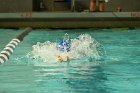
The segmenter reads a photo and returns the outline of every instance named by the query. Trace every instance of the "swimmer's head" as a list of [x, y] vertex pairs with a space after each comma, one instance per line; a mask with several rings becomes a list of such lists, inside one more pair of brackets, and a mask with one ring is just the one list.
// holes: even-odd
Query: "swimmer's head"
[[70, 50], [70, 46], [69, 42], [65, 40], [61, 40], [57, 46], [57, 49], [63, 52], [66, 51], [68, 52]]

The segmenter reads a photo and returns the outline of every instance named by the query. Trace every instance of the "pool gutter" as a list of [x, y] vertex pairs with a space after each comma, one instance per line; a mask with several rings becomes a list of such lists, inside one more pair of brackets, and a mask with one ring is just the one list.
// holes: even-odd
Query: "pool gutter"
[[0, 27], [13, 28], [25, 27], [40, 28], [109, 28], [126, 27], [140, 27], [140, 12], [71, 12], [65, 13], [57, 12], [59, 13], [53, 12], [43, 12], [39, 13], [35, 12], [29, 12], [25, 13], [0, 13]]

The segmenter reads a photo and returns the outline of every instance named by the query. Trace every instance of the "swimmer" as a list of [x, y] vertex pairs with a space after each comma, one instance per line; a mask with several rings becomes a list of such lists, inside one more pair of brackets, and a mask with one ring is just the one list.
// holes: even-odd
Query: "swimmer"
[[57, 47], [57, 50], [61, 52], [57, 55], [57, 61], [62, 62], [63, 61], [67, 61], [68, 59], [68, 52], [70, 51], [70, 47], [68, 42], [64, 40], [60, 41], [60, 42]]
[[69, 38], [68, 34], [65, 34], [65, 37], [58, 43], [57, 47], [56, 47], [58, 51], [59, 51], [61, 52], [57, 55], [56, 59], [58, 59], [56, 60], [61, 62], [64, 61], [68, 61], [69, 57], [68, 56], [68, 52], [70, 51], [70, 47]]

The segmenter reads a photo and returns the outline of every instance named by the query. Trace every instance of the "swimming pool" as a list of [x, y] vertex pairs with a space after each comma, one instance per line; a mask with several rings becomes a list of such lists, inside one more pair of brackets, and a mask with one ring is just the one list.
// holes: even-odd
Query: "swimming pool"
[[[8, 62], [6, 62], [0, 66], [0, 93], [58, 93], [127, 93], [139, 93], [140, 89], [139, 90], [140, 84], [140, 70], [139, 72], [140, 66], [140, 30], [138, 29], [131, 30], [127, 29], [126, 30], [110, 29], [84, 29], [62, 30], [54, 30], [46, 29], [45, 31], [40, 29], [41, 30], [35, 30], [28, 35], [24, 39], [15, 49]], [[97, 40], [104, 48], [106, 52], [106, 56], [101, 60], [96, 60], [91, 61], [83, 60], [73, 60], [69, 62], [62, 62], [46, 63], [39, 60], [31, 59], [26, 56], [32, 50], [32, 46], [38, 42], [42, 42], [48, 41], [55, 42], [59, 40], [67, 32], [71, 38], [76, 38], [78, 35], [87, 33]], [[14, 37], [22, 32], [18, 30], [6, 29], [0, 29], [0, 50], [2, 50], [5, 45]]]

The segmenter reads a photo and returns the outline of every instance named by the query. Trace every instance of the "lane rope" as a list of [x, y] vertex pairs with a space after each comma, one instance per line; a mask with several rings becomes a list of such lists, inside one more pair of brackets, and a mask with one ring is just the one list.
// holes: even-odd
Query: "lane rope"
[[27, 33], [30, 33], [32, 30], [33, 29], [29, 27], [25, 29], [24, 28], [23, 32], [9, 42], [4, 48], [1, 52], [0, 55], [0, 64], [2, 64], [7, 61], [9, 61], [7, 60], [11, 57], [10, 56], [14, 51], [14, 50], [18, 44], [22, 41], [25, 36], [29, 34]]

